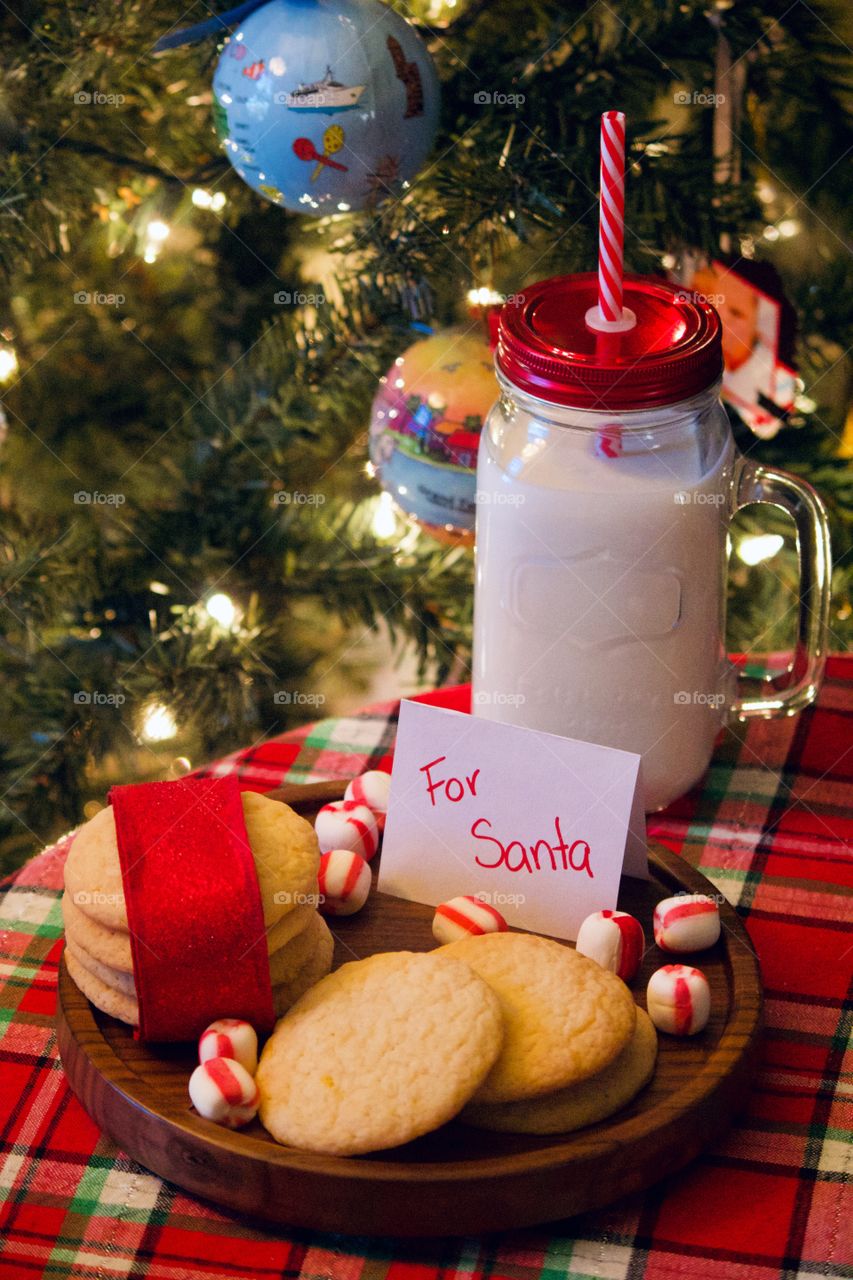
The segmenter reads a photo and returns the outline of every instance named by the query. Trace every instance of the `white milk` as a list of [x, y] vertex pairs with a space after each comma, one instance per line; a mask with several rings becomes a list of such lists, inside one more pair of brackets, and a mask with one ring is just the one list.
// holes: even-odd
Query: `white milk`
[[[682, 793], [702, 776], [722, 720], [730, 676], [724, 645], [724, 578], [734, 447], [712, 394], [673, 409], [622, 415], [621, 457], [597, 457], [605, 416], [561, 410], [529, 399], [496, 405], [483, 433], [479, 455], [474, 660], [474, 709], [476, 714], [643, 754], [642, 772], [646, 809], [656, 809]], [[553, 421], [566, 412], [580, 427]]]

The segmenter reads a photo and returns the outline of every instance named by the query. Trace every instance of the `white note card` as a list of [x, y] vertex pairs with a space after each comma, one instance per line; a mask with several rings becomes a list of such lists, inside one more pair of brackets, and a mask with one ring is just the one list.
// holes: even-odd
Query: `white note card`
[[401, 706], [378, 884], [381, 892], [435, 906], [458, 895], [481, 895], [515, 927], [574, 941], [582, 920], [593, 911], [615, 908], [621, 874], [648, 876], [639, 755], [405, 700]]

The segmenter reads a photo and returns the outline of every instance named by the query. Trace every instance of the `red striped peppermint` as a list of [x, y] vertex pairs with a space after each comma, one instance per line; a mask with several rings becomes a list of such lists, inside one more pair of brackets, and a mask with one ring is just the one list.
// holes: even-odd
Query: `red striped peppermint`
[[670, 964], [660, 968], [653, 973], [647, 987], [647, 1010], [652, 1021], [659, 1030], [678, 1036], [690, 1036], [702, 1031], [709, 1021], [711, 1002], [710, 987], [705, 976], [699, 969], [679, 964]]
[[367, 861], [371, 860], [378, 848], [379, 834], [376, 818], [367, 806], [356, 801], [342, 800], [322, 806], [315, 819], [315, 831], [319, 841], [321, 853], [342, 848], [356, 851]]
[[321, 913], [325, 915], [342, 916], [354, 914], [363, 907], [368, 897], [371, 885], [371, 873], [367, 863], [358, 853], [348, 849], [336, 849], [324, 853], [321, 858], [318, 879]]
[[673, 953], [693, 952], [707, 949], [716, 943], [720, 935], [720, 919], [718, 907], [712, 899], [704, 895], [693, 894], [676, 896], [660, 901], [655, 908], [653, 924], [655, 942], [662, 950]]
[[507, 931], [508, 925], [501, 913], [477, 896], [460, 896], [437, 906], [433, 920], [432, 931], [436, 941], [443, 945], [468, 936]]
[[345, 800], [352, 801], [363, 804], [370, 808], [376, 818], [380, 832], [384, 829], [386, 812], [387, 812], [391, 778], [389, 774], [378, 770], [371, 770], [351, 780], [345, 791]]
[[199, 1060], [202, 1064], [209, 1059], [224, 1058], [236, 1060], [253, 1076], [257, 1068], [258, 1056], [258, 1039], [254, 1028], [247, 1022], [241, 1019], [223, 1018], [215, 1021], [202, 1034], [199, 1040]]
[[592, 914], [585, 918], [578, 933], [575, 949], [627, 982], [636, 977], [645, 949], [645, 936], [639, 921], [628, 913], [607, 909]]
[[238, 1061], [227, 1058], [211, 1058], [200, 1064], [191, 1075], [189, 1083], [189, 1096], [197, 1112], [203, 1117], [229, 1128], [238, 1128], [250, 1122], [258, 1111], [259, 1093], [253, 1078]]

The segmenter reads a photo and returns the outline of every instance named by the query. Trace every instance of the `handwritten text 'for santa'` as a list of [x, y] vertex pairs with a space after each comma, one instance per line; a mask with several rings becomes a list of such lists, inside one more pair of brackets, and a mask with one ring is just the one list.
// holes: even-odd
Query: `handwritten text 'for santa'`
[[[530, 841], [528, 837], [503, 839], [492, 833], [492, 824], [486, 815], [477, 816], [470, 824], [470, 837], [478, 843], [474, 846], [474, 860], [479, 867], [492, 870], [503, 867], [512, 872], [569, 871], [584, 873], [594, 879], [590, 845], [585, 839], [577, 838], [570, 841], [563, 835], [559, 813], [553, 819], [554, 836], [549, 839], [540, 837]], [[478, 801], [477, 785], [482, 771], [478, 768], [459, 777], [450, 774], [446, 756], [442, 755], [421, 766], [428, 798], [433, 808], [446, 804], [455, 805], [470, 799]]]

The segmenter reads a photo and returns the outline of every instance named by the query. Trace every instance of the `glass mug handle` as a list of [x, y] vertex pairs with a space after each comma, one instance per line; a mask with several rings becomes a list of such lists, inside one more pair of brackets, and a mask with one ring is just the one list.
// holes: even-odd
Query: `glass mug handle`
[[795, 714], [813, 702], [821, 684], [826, 658], [831, 586], [831, 556], [829, 526], [825, 507], [818, 494], [810, 485], [788, 473], [754, 463], [741, 456], [736, 466], [734, 478], [735, 511], [751, 503], [768, 503], [786, 510], [795, 520], [800, 572], [799, 612], [792, 670], [768, 682], [768, 690], [758, 697], [733, 699], [729, 709], [730, 719], [763, 718]]

